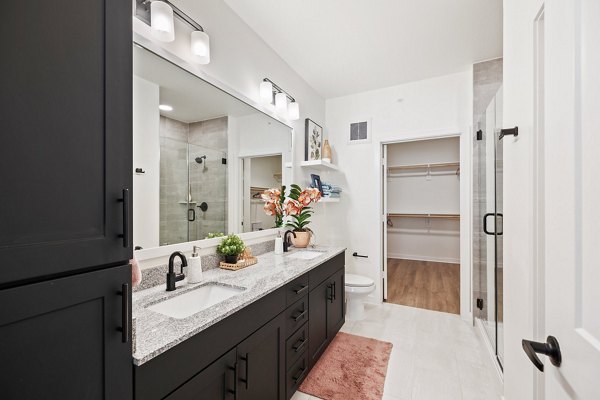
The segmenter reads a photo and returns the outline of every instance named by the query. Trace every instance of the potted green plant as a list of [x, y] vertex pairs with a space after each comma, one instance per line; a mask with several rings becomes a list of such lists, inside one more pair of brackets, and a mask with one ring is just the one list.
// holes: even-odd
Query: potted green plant
[[234, 234], [230, 234], [221, 241], [217, 248], [217, 253], [225, 256], [225, 262], [231, 264], [237, 263], [238, 257], [241, 253], [242, 254], [245, 248], [245, 244], [240, 237]]

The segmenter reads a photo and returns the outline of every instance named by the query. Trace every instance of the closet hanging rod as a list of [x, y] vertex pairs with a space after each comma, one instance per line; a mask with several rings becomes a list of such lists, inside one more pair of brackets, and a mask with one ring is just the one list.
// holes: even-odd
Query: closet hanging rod
[[460, 214], [428, 214], [422, 213], [424, 214], [418, 213], [388, 213], [387, 216], [391, 218], [395, 217], [402, 218], [428, 218], [449, 219], [460, 219]]
[[392, 170], [413, 169], [434, 168], [451, 167], [456, 167], [460, 166], [460, 162], [448, 162], [444, 163], [436, 163], [420, 164], [402, 165], [392, 166], [388, 166], [388, 170]]

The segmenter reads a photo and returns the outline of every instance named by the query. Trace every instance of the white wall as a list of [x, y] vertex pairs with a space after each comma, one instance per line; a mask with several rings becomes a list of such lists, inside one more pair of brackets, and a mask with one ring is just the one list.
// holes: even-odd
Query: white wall
[[[326, 104], [327, 120], [325, 137], [330, 139], [334, 154], [334, 162], [338, 164], [341, 171], [330, 179], [341, 186], [344, 192], [341, 203], [329, 204], [326, 233], [319, 233], [331, 242], [347, 246], [347, 264], [350, 270], [372, 277], [378, 286], [372, 298], [375, 302], [383, 299], [380, 275], [382, 257], [380, 245], [381, 220], [379, 198], [381, 167], [379, 158], [380, 142], [430, 136], [440, 132], [462, 134], [461, 139], [461, 191], [464, 195], [461, 204], [461, 232], [470, 233], [470, 178], [471, 174], [470, 155], [470, 127], [472, 116], [472, 71], [464, 72], [328, 100]], [[369, 118], [372, 123], [372, 142], [367, 144], [348, 144], [347, 137], [350, 123]], [[461, 270], [466, 267], [466, 274], [470, 276], [470, 237], [466, 237], [461, 243]], [[461, 306], [461, 314], [467, 317], [470, 309], [469, 300]], [[369, 259], [355, 259], [351, 255], [354, 251], [368, 255]], [[461, 287], [461, 293], [470, 293], [470, 287]], [[470, 279], [464, 284], [469, 285]]]
[[[431, 168], [429, 178], [426, 169], [394, 170], [389, 171], [387, 182], [387, 213], [448, 214], [460, 214], [460, 177], [457, 173], [458, 167]], [[460, 263], [460, 223], [459, 219], [413, 218], [390, 217], [393, 227], [387, 227], [387, 258], [433, 261], [451, 263]], [[460, 137], [407, 142], [387, 145], [387, 167], [404, 165], [455, 162], [460, 162]]]
[[160, 161], [159, 123], [160, 119], [159, 110], [159, 86], [134, 75], [133, 86], [133, 168], [142, 168], [146, 173], [133, 175], [133, 231], [134, 235], [133, 242], [135, 246], [141, 246], [145, 248], [155, 247], [159, 245], [159, 223]]
[[534, 84], [534, 21], [543, 3], [541, 0], [504, 0], [504, 51], [503, 124], [505, 128], [519, 126], [519, 134], [517, 138], [508, 137], [503, 139], [504, 171], [504, 191], [503, 195], [504, 215], [504, 298], [504, 336], [505, 358], [504, 379], [505, 399], [512, 400], [534, 398], [534, 377], [537, 373], [523, 352], [520, 341], [524, 338], [536, 338], [534, 327], [535, 318], [533, 301], [534, 267], [533, 214], [533, 192]]

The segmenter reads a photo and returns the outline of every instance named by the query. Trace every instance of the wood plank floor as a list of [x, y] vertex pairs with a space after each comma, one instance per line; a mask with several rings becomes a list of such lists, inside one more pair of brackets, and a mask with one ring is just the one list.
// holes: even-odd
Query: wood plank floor
[[388, 259], [388, 295], [387, 302], [391, 303], [449, 313], [460, 314], [460, 265], [436, 262], [394, 259]]

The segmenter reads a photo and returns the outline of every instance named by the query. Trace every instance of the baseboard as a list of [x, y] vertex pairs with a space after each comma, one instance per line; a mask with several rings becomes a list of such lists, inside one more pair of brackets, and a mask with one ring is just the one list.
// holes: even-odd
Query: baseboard
[[411, 255], [398, 253], [394, 253], [388, 252], [387, 258], [396, 259], [408, 260], [425, 261], [445, 263], [456, 264], [460, 264], [460, 259], [447, 257], [436, 257], [417, 255]]
[[483, 323], [479, 318], [475, 318], [475, 323], [479, 330], [480, 335], [482, 336], [491, 361], [497, 373], [497, 376], [501, 385], [503, 386], [504, 380], [503, 372], [496, 357], [493, 347], [492, 343], [491, 343], [483, 325]]

